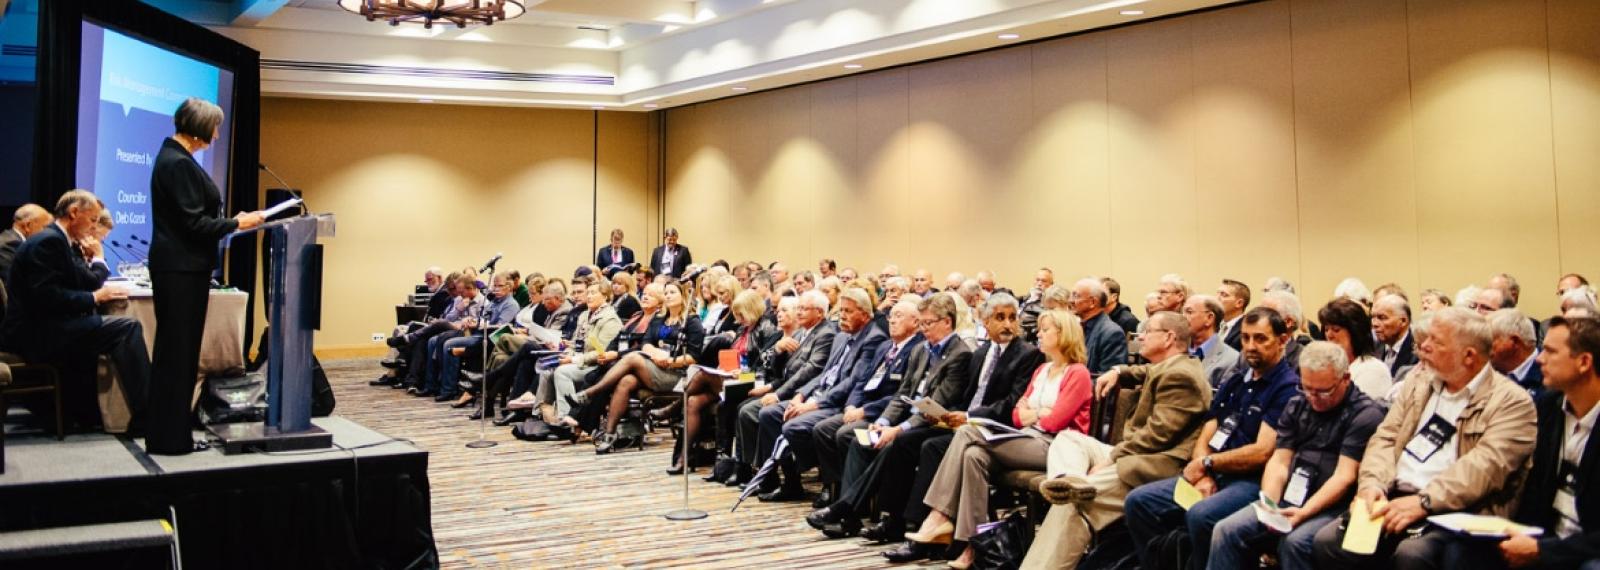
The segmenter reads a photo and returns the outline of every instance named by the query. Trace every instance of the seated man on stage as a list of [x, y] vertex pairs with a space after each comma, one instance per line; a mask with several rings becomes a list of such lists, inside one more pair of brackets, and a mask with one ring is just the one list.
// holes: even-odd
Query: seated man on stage
[[[18, 353], [31, 362], [50, 363], [61, 370], [64, 411], [70, 419], [84, 425], [94, 425], [98, 421], [95, 385], [98, 355], [107, 355], [120, 375], [126, 399], [136, 421], [143, 406], [150, 372], [150, 362], [140, 323], [129, 317], [101, 317], [95, 309], [103, 302], [127, 298], [124, 290], [101, 286], [105, 278], [104, 263], [96, 254], [94, 263], [86, 262], [81, 242], [90, 238], [103, 207], [91, 192], [74, 189], [61, 196], [55, 208], [56, 222], [30, 237], [18, 248], [10, 276], [10, 308], [0, 329], [0, 349]], [[90, 266], [97, 265], [103, 269], [98, 272]]]

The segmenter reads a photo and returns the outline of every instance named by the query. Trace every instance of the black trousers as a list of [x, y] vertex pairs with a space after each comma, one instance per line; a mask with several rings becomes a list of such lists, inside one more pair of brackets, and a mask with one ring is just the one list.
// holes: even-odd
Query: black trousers
[[941, 430], [945, 433], [929, 438], [920, 445], [920, 456], [914, 479], [907, 497], [903, 520], [912, 521], [921, 521], [931, 512], [924, 500], [941, 463], [953, 440], [953, 432]]
[[62, 377], [64, 412], [68, 419], [81, 425], [89, 426], [99, 424], [100, 418], [96, 387], [99, 355], [105, 354], [118, 373], [134, 427], [140, 425], [148, 398], [150, 373], [150, 360], [140, 323], [131, 317], [103, 317], [101, 326], [81, 336], [70, 339], [57, 339], [49, 343], [48, 352], [34, 359], [50, 363], [58, 368]]
[[849, 445], [841, 478], [841, 496], [831, 507], [834, 511], [859, 516], [871, 514], [865, 511], [873, 497], [877, 497], [877, 510], [899, 516], [905, 508], [911, 492], [911, 485], [918, 469], [922, 446], [927, 440], [950, 435], [948, 430], [926, 427], [901, 433], [886, 449], [878, 450], [858, 445]]
[[151, 273], [157, 326], [152, 375], [148, 390], [146, 448], [149, 453], [176, 455], [189, 453], [193, 447], [190, 404], [198, 374], [198, 366], [209, 299], [209, 272], [158, 272]]

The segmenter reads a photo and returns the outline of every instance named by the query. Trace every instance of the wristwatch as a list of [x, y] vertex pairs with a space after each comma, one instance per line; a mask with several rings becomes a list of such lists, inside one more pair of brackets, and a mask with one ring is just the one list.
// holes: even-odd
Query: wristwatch
[[1421, 508], [1429, 515], [1434, 514], [1431, 503], [1431, 497], [1423, 493], [1418, 493]]
[[1213, 456], [1209, 455], [1201, 459], [1202, 465], [1205, 472], [1208, 476], [1214, 476], [1213, 467]]

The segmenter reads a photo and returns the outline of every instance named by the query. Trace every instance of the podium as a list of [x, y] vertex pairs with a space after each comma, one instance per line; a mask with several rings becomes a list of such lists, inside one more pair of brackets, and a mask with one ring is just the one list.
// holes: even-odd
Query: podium
[[264, 237], [266, 317], [270, 326], [267, 336], [269, 351], [266, 367], [268, 400], [267, 419], [261, 423], [220, 424], [207, 428], [220, 440], [225, 454], [253, 451], [278, 451], [328, 448], [332, 446], [332, 435], [311, 424], [313, 331], [320, 328], [322, 265], [322, 250], [316, 239], [321, 236], [333, 237], [335, 230], [334, 216], [330, 214], [310, 214], [266, 223], [250, 230], [237, 232], [228, 236], [229, 243], [236, 236], [258, 233]]

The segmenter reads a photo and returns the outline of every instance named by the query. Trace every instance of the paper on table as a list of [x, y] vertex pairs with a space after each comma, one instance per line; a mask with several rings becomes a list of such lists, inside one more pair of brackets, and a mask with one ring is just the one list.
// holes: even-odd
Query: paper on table
[[[1353, 553], [1370, 555], [1375, 553], [1382, 530], [1383, 517], [1375, 517], [1370, 514], [1365, 500], [1358, 498], [1351, 502], [1350, 513], [1350, 519], [1342, 545], [1345, 550]], [[1373, 512], [1380, 509], [1388, 502], [1382, 499], [1373, 503]]]
[[1187, 510], [1204, 498], [1202, 494], [1189, 482], [1181, 476], [1178, 476], [1173, 499], [1182, 508]]
[[261, 211], [263, 218], [270, 218], [290, 208], [296, 207], [303, 202], [298, 198], [291, 198], [274, 206]]

